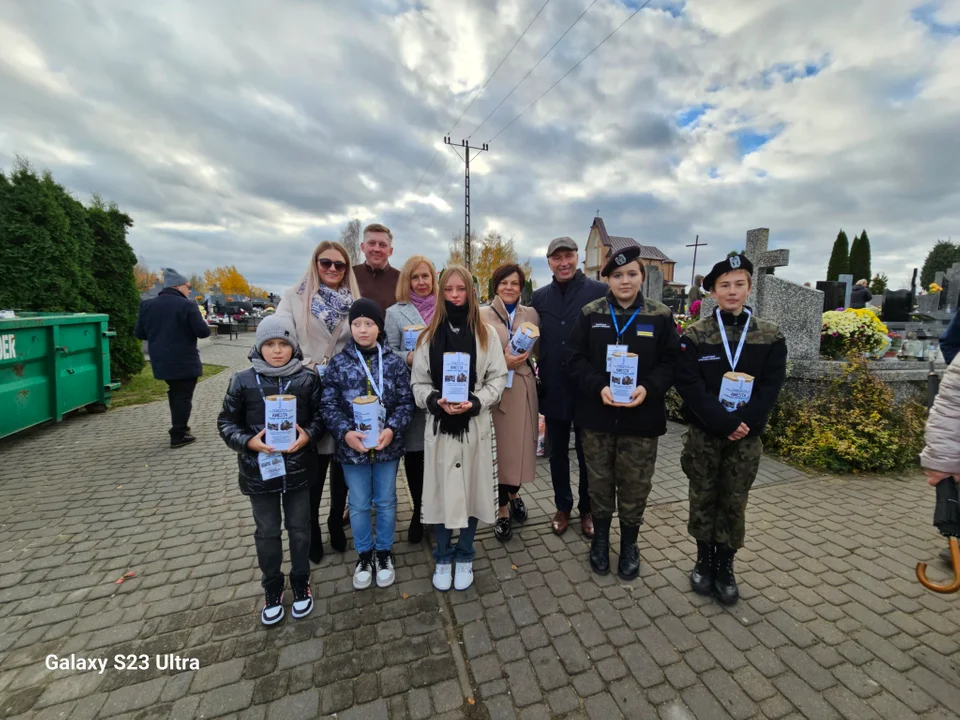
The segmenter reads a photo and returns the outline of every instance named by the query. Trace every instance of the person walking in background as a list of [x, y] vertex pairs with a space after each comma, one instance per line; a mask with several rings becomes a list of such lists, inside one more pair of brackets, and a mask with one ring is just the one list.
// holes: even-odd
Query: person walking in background
[[[405, 328], [412, 326], [428, 326], [432, 320], [437, 304], [437, 275], [433, 263], [421, 254], [409, 257], [402, 269], [396, 289], [396, 303], [387, 309], [385, 322], [386, 342], [405, 362], [408, 372], [413, 363], [414, 351], [405, 347]], [[419, 544], [423, 539], [423, 529], [421, 513], [424, 467], [424, 432], [427, 412], [417, 407], [405, 438], [404, 470], [413, 505], [413, 513], [407, 533], [408, 543]]]
[[865, 308], [867, 304], [873, 297], [868, 288], [868, 280], [864, 279], [860, 279], [856, 283], [854, 287], [851, 291], [851, 308], [857, 309], [861, 309]]
[[[413, 417], [414, 405], [406, 363], [389, 347], [382, 344], [384, 325], [383, 310], [372, 300], [364, 298], [353, 303], [349, 316], [353, 338], [331, 362], [324, 377], [323, 400], [323, 415], [336, 444], [336, 458], [343, 468], [349, 492], [348, 496], [354, 542], [358, 557], [353, 579], [355, 590], [370, 587], [375, 573], [377, 587], [387, 587], [394, 583], [395, 573], [392, 552], [395, 531], [397, 502], [396, 481], [400, 458], [404, 455], [404, 434]], [[358, 429], [354, 413], [354, 400], [375, 395], [380, 407], [381, 426], [377, 438], [367, 438], [366, 431]], [[371, 527], [371, 507], [376, 509], [376, 538]]]
[[365, 262], [355, 267], [356, 278], [362, 297], [374, 300], [384, 312], [396, 302], [396, 290], [400, 277], [400, 272], [388, 264], [393, 252], [393, 238], [391, 230], [382, 224], [375, 223], [365, 227], [362, 234], [361, 250], [364, 254]]
[[579, 470], [578, 506], [582, 534], [589, 539], [595, 534], [591, 512], [588, 473], [584, 458], [580, 428], [573, 422], [574, 410], [575, 384], [568, 375], [569, 335], [584, 306], [605, 295], [608, 289], [605, 284], [586, 277], [579, 268], [578, 244], [569, 237], [559, 237], [550, 242], [547, 251], [548, 264], [553, 274], [553, 282], [533, 292], [532, 307], [539, 315], [541, 330], [537, 359], [543, 394], [539, 409], [545, 418], [551, 477], [554, 489], [556, 513], [552, 521], [553, 532], [561, 536], [567, 529], [573, 504], [570, 476], [569, 443], [572, 425]]
[[168, 387], [168, 401], [171, 417], [170, 448], [178, 448], [195, 442], [196, 437], [191, 434], [189, 423], [192, 410], [192, 398], [199, 378], [204, 374], [196, 340], [209, 337], [212, 331], [201, 315], [198, 304], [189, 298], [190, 281], [171, 268], [163, 268], [164, 287], [157, 297], [142, 301], [134, 330], [135, 338], [148, 341], [148, 353], [154, 378], [165, 381]]
[[527, 510], [520, 496], [520, 484], [534, 481], [536, 477], [536, 451], [538, 435], [538, 401], [535, 376], [530, 358], [532, 351], [515, 356], [508, 346], [522, 324], [529, 323], [539, 327], [539, 317], [534, 309], [520, 305], [520, 298], [526, 279], [523, 271], [517, 263], [499, 266], [493, 273], [492, 280], [495, 296], [490, 305], [480, 309], [480, 319], [496, 330], [508, 371], [507, 384], [500, 401], [493, 411], [493, 420], [496, 433], [499, 479], [499, 512], [494, 529], [496, 538], [502, 542], [509, 540], [512, 534], [512, 522], [523, 523], [527, 518]]
[[683, 438], [681, 466], [689, 481], [689, 510], [688, 533], [697, 541], [697, 560], [690, 577], [692, 590], [701, 595], [715, 594], [723, 605], [735, 604], [739, 596], [733, 568], [734, 555], [744, 544], [746, 511], [750, 490], [757, 474], [762, 454], [761, 435], [786, 377], [787, 348], [784, 336], [775, 323], [756, 317], [745, 303], [751, 290], [753, 267], [746, 255], [734, 255], [715, 265], [704, 280], [704, 287], [719, 304], [714, 313], [687, 327], [681, 339], [675, 386], [683, 400], [682, 412], [689, 424]]
[[[235, 374], [230, 382], [217, 423], [220, 436], [231, 449], [238, 453], [240, 492], [249, 497], [256, 527], [254, 536], [265, 596], [261, 617], [262, 624], [272, 625], [280, 621], [284, 613], [282, 602], [284, 579], [282, 571], [281, 508], [288, 537], [291, 564], [290, 579], [293, 595], [291, 614], [298, 619], [307, 616], [314, 607], [309, 583], [310, 567], [308, 558], [311, 539], [309, 485], [316, 474], [317, 456], [312, 446], [324, 431], [320, 408], [321, 399], [319, 377], [304, 367], [294, 325], [287, 317], [274, 315], [263, 320], [256, 329], [256, 343], [249, 355], [252, 367]], [[266, 399], [267, 395], [293, 395], [296, 399], [296, 442], [287, 450], [279, 453], [265, 441]]]
[[[304, 365], [322, 377], [330, 360], [345, 347], [351, 336], [348, 315], [353, 302], [360, 297], [347, 250], [339, 242], [323, 241], [314, 249], [305, 273], [299, 284], [293, 286], [285, 292], [276, 311], [277, 315], [287, 316], [293, 323], [304, 352]], [[333, 458], [334, 442], [331, 436], [325, 435], [318, 445], [319, 461], [317, 477], [310, 485], [311, 535], [310, 560], [316, 564], [323, 558], [323, 547], [319, 524], [319, 512], [328, 466], [331, 478], [330, 509], [328, 520], [331, 546], [340, 553], [346, 549], [346, 537], [342, 526], [347, 494], [342, 468]]]
[[[434, 526], [436, 568], [433, 577], [434, 587], [441, 591], [467, 589], [473, 582], [474, 537], [479, 522], [494, 523], [498, 481], [495, 433], [490, 411], [501, 398], [507, 378], [507, 367], [494, 329], [481, 321], [473, 280], [466, 268], [452, 264], [442, 274], [438, 283], [445, 301], [439, 303], [429, 327], [419, 338], [412, 365], [412, 385], [416, 403], [430, 414], [425, 432], [425, 465], [423, 499], [423, 521]], [[459, 352], [469, 356], [469, 372], [464, 380], [468, 386], [467, 401], [451, 401], [444, 397], [444, 355]], [[461, 530], [456, 546], [450, 544], [455, 529]]]
[[[640, 560], [637, 541], [654, 475], [660, 436], [667, 433], [665, 395], [672, 384], [679, 342], [671, 308], [659, 302], [645, 298], [640, 290], [646, 273], [635, 245], [612, 256], [600, 273], [610, 280], [607, 295], [584, 306], [570, 336], [570, 374], [579, 386], [574, 419], [582, 429], [584, 453], [588, 470], [595, 532], [590, 552], [590, 565], [601, 576], [609, 572], [609, 538], [614, 511], [619, 516], [621, 541], [618, 574], [623, 580], [632, 580], [639, 574]], [[635, 354], [637, 361], [636, 386], [627, 401], [615, 399], [612, 384], [622, 380], [611, 373], [614, 352]]]

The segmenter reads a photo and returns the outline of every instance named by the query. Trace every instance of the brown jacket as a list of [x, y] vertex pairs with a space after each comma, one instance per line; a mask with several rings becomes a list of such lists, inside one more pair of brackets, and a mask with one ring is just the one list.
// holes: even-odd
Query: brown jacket
[[396, 288], [401, 275], [400, 271], [387, 264], [383, 270], [373, 270], [364, 262], [353, 267], [354, 272], [362, 297], [370, 299], [377, 303], [385, 313], [390, 306], [396, 304]]
[[[499, 482], [504, 485], [515, 486], [536, 480], [536, 452], [538, 436], [538, 402], [535, 378], [529, 364], [525, 363], [515, 370], [512, 387], [505, 389], [499, 404], [493, 409], [493, 418], [497, 439]], [[505, 350], [509, 339], [506, 326], [500, 318], [509, 320], [502, 300], [497, 296], [490, 306], [480, 308], [481, 319], [496, 330], [501, 348]], [[514, 332], [524, 322], [529, 322], [539, 327], [539, 314], [531, 307], [517, 305], [513, 328]]]

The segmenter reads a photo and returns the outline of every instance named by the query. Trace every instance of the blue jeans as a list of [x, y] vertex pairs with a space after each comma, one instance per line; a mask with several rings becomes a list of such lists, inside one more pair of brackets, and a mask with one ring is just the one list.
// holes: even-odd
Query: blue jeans
[[462, 562], [472, 562], [475, 556], [474, 539], [479, 519], [471, 516], [468, 521], [468, 527], [460, 529], [457, 543], [455, 547], [451, 545], [453, 530], [441, 525], [432, 526], [436, 542], [436, 546], [434, 550], [434, 559], [439, 564], [449, 564], [456, 560]]
[[348, 490], [348, 501], [355, 548], [359, 554], [374, 549], [373, 529], [371, 525], [370, 512], [372, 506], [376, 511], [376, 550], [390, 550], [393, 544], [396, 522], [397, 495], [396, 490], [396, 481], [399, 464], [399, 460], [372, 464], [346, 465], [342, 466]]

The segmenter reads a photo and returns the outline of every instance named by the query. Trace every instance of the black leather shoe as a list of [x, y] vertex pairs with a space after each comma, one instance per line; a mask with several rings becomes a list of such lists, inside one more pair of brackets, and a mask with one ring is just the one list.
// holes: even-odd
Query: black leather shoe
[[736, 551], [724, 545], [716, 544], [714, 548], [715, 558], [715, 576], [713, 584], [714, 593], [723, 605], [733, 605], [739, 600], [739, 594], [733, 568], [734, 556]]
[[591, 544], [590, 556], [590, 564], [595, 573], [602, 575], [606, 575], [610, 572], [609, 551], [609, 538], [611, 522], [609, 518], [605, 519], [593, 518], [594, 534]]
[[527, 520], [528, 516], [527, 510], [523, 501], [520, 497], [509, 500], [510, 508], [510, 514], [514, 522], [521, 524]]
[[512, 536], [512, 522], [510, 516], [506, 517], [498, 517], [494, 526], [494, 532], [497, 540], [503, 543], [508, 541]]
[[170, 446], [172, 448], [177, 448], [185, 446], [191, 444], [196, 441], [196, 437], [186, 432], [181, 438], [171, 439]]
[[618, 575], [622, 580], [631, 581], [636, 578], [639, 573], [640, 565], [640, 560], [639, 551], [637, 545], [637, 540], [639, 532], [639, 527], [634, 527], [621, 525], [620, 533], [621, 532], [620, 555], [618, 566]]
[[713, 544], [708, 542], [698, 541], [697, 540], [698, 553], [696, 563], [690, 575], [691, 588], [696, 593], [700, 595], [711, 595], [714, 578], [714, 561]]

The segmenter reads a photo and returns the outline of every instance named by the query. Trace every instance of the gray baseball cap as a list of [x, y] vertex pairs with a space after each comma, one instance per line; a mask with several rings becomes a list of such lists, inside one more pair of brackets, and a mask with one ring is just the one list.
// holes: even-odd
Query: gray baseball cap
[[559, 237], [552, 240], [549, 244], [547, 251], [546, 256], [549, 257], [559, 250], [565, 250], [578, 251], [579, 249], [577, 244], [571, 237]]

